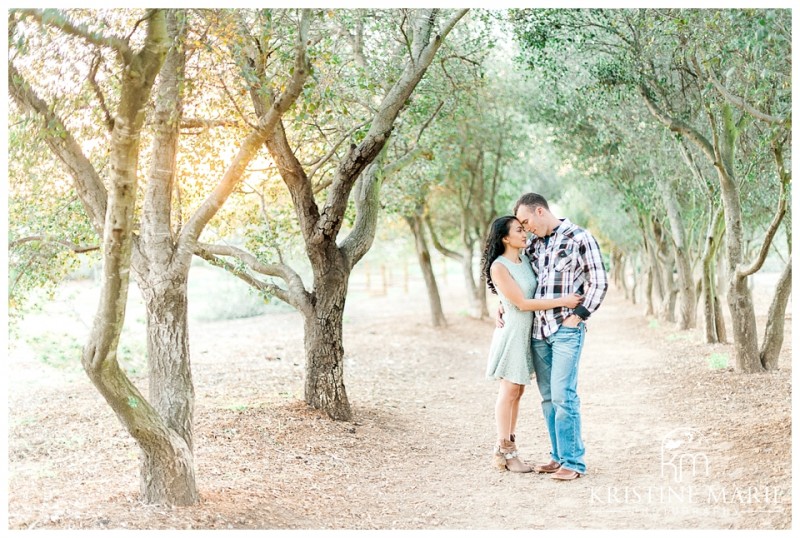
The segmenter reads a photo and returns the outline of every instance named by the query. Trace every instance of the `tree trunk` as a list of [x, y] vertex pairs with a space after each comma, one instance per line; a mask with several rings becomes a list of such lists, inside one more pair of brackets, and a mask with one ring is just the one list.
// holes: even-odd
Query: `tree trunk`
[[485, 300], [481, 303], [480, 293], [481, 291], [476, 284], [473, 273], [473, 245], [469, 244], [464, 246], [462, 253], [461, 262], [463, 276], [469, 303], [469, 316], [480, 320], [488, 316], [488, 311]]
[[677, 305], [678, 289], [674, 284], [669, 290], [669, 292], [662, 301], [659, 311], [659, 318], [664, 321], [671, 323], [676, 323], [675, 313], [676, 303]]
[[654, 270], [651, 265], [649, 271], [648, 269], [646, 273], [645, 294], [647, 305], [646, 316], [650, 316], [654, 315], [655, 311], [653, 299], [653, 292]]
[[[334, 420], [350, 421], [352, 414], [344, 383], [344, 352], [342, 336], [343, 314], [348, 287], [349, 271], [347, 264], [337, 249], [331, 249], [325, 264], [314, 264], [315, 300], [313, 307], [308, 314], [304, 313], [304, 332], [306, 361], [305, 400], [308, 405], [323, 410]], [[322, 268], [322, 273], [316, 268]]]
[[651, 277], [651, 281], [649, 288], [655, 292], [659, 300], [662, 301], [667, 293], [664, 282], [663, 271], [658, 256], [658, 250], [657, 241], [646, 230], [644, 234], [645, 242], [645, 247], [647, 251]]
[[153, 149], [142, 208], [138, 249], [143, 255], [135, 257], [133, 267], [146, 309], [149, 391], [148, 400], [167, 431], [161, 433], [161, 438], [142, 443], [141, 474], [141, 492], [147, 502], [192, 505], [198, 500], [193, 459], [193, 426], [194, 392], [190, 363], [187, 306], [187, 282], [192, 253], [176, 246], [171, 222], [173, 194], [175, 190], [179, 132], [183, 109], [182, 90], [185, 74], [185, 12], [170, 10], [167, 16], [168, 29], [172, 45], [163, 65], [155, 101]]
[[488, 309], [487, 288], [485, 275], [481, 274], [479, 278], [477, 287], [476, 292], [478, 296], [478, 300], [480, 307], [481, 319], [487, 319], [490, 315]]
[[759, 356], [757, 329], [754, 309], [751, 292], [747, 284], [747, 277], [738, 277], [733, 273], [728, 290], [728, 304], [731, 314], [735, 356], [735, 366], [737, 371], [752, 373], [764, 370]]
[[714, 306], [715, 316], [715, 320], [716, 330], [720, 343], [728, 343], [727, 335], [727, 331], [723, 312], [722, 308], [721, 303], [718, 296], [715, 296], [714, 298], [715, 308]]
[[[629, 287], [628, 287], [625, 276], [626, 266], [626, 259], [623, 253], [614, 247], [611, 252], [611, 262], [613, 279], [617, 287], [623, 290], [624, 294], [626, 300], [631, 300]], [[633, 300], [633, 301], [635, 305], [635, 300]]]
[[731, 313], [735, 354], [735, 369], [741, 372], [750, 373], [764, 370], [759, 356], [757, 329], [751, 291], [748, 286], [747, 279], [748, 275], [743, 275], [739, 272], [743, 259], [744, 239], [740, 197], [737, 182], [733, 175], [733, 155], [738, 134], [730, 106], [722, 105], [722, 131], [719, 141], [718, 153], [722, 158], [715, 162], [715, 167], [721, 188], [720, 193], [723, 204], [726, 233], [726, 254], [729, 279], [727, 300]]
[[703, 284], [702, 288], [705, 336], [706, 343], [716, 343], [720, 342], [719, 336], [717, 332], [715, 305], [717, 304], [716, 297], [716, 287], [714, 281], [713, 263], [709, 261], [704, 261], [703, 266]]
[[423, 221], [422, 217], [418, 215], [406, 216], [405, 219], [409, 226], [414, 236], [415, 242], [415, 249], [417, 253], [419, 263], [428, 294], [432, 325], [437, 328], [446, 326], [446, 320], [443, 313], [440, 296], [433, 268], [431, 262], [430, 252], [424, 236]]
[[[639, 285], [640, 275], [637, 265], [637, 260], [639, 255], [637, 252], [637, 256], [632, 261], [632, 266], [631, 270], [632, 278], [632, 282], [630, 292], [631, 302], [635, 305], [638, 301], [638, 289]], [[623, 273], [623, 281], [625, 280], [626, 276], [625, 270]]]
[[148, 282], [140, 284], [146, 308], [147, 318], [147, 336], [149, 387], [149, 401], [164, 420], [167, 426], [178, 434], [185, 442], [189, 449], [193, 450], [193, 429], [194, 389], [191, 372], [187, 312], [187, 289], [188, 273], [165, 280], [162, 273], [158, 282]]
[[[135, 62], [125, 68], [122, 97], [112, 133], [109, 193], [103, 240], [103, 284], [100, 303], [89, 342], [84, 350], [83, 365], [89, 377], [143, 451], [141, 488], [145, 503], [194, 504], [197, 499], [191, 448], [181, 436], [172, 429], [119, 367], [117, 356], [119, 336], [123, 326], [130, 277], [138, 172], [139, 137], [152, 85], [164, 61], [169, 45], [164, 11], [151, 11], [148, 20], [148, 39]], [[185, 301], [183, 307], [185, 319]]]
[[164, 504], [182, 506], [194, 505], [198, 499], [192, 450], [175, 431], [169, 430], [153, 437], [148, 441], [137, 440], [142, 449], [140, 490], [145, 503], [152, 504]]
[[763, 343], [760, 352], [760, 359], [763, 366], [766, 370], [772, 370], [778, 368], [778, 360], [784, 337], [785, 312], [791, 292], [791, 284], [792, 266], [791, 257], [779, 279], [769, 310]]
[[659, 318], [670, 323], [675, 323], [675, 309], [677, 302], [678, 288], [673, 275], [675, 271], [675, 260], [671, 252], [662, 241], [660, 247], [667, 255], [661, 271], [663, 279], [662, 285], [665, 292], [659, 308]]
[[702, 260], [702, 291], [704, 303], [703, 307], [704, 315], [706, 343], [724, 343], [726, 339], [723, 314], [719, 310], [718, 290], [716, 274], [717, 256], [724, 231], [722, 208], [718, 208], [714, 213], [709, 223], [706, 238]]
[[[686, 243], [684, 226], [681, 217], [681, 212], [677, 198], [674, 182], [671, 177], [658, 174], [657, 180], [661, 193], [661, 197], [667, 210], [670, 226], [673, 253], [677, 270], [677, 292], [680, 297], [680, 315], [678, 321], [679, 329], [684, 330], [694, 328], [696, 324], [696, 300], [689, 253]], [[674, 311], [669, 314], [674, 320]]]

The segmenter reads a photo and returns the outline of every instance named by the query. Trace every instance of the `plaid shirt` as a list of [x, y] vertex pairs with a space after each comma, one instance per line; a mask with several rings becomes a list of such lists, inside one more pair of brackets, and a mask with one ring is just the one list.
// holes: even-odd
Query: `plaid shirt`
[[[567, 219], [562, 219], [561, 223], [550, 236], [543, 238], [532, 235], [525, 250], [531, 259], [531, 265], [539, 281], [533, 298], [544, 299], [552, 299], [575, 293], [584, 295], [583, 302], [574, 311], [578, 315], [585, 319], [599, 307], [606, 293], [608, 286], [607, 276], [598, 243], [589, 232], [572, 223]], [[574, 310], [564, 306], [548, 310], [534, 311], [533, 330], [533, 338], [544, 339], [556, 332], [566, 317], [572, 314]]]

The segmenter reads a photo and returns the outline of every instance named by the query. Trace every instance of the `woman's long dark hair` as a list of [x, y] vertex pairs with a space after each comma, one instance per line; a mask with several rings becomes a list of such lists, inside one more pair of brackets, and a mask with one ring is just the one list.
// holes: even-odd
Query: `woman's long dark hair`
[[518, 220], [513, 216], [502, 216], [495, 219], [491, 224], [485, 240], [482, 258], [482, 272], [485, 277], [487, 286], [492, 293], [497, 294], [497, 291], [491, 277], [490, 271], [492, 264], [505, 250], [505, 246], [501, 240], [509, 235], [510, 225], [512, 222]]

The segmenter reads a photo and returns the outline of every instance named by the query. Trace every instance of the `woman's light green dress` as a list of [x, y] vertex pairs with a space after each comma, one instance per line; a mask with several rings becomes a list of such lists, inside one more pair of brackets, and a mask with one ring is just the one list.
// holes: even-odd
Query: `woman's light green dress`
[[[498, 288], [497, 292], [504, 309], [503, 319], [504, 327], [495, 329], [490, 348], [486, 374], [488, 379], [505, 379], [516, 384], [529, 385], [534, 372], [531, 336], [533, 316], [533, 311], [521, 311], [508, 300]], [[498, 257], [493, 263], [501, 263], [506, 266], [525, 298], [533, 298], [537, 283], [529, 258], [523, 254], [518, 265], [503, 256]]]

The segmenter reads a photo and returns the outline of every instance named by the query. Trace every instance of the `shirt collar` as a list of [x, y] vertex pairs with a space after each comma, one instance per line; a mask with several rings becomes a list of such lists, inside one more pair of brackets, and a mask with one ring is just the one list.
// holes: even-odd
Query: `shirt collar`
[[573, 225], [567, 218], [558, 219], [562, 222], [553, 230], [552, 234], [557, 234], [555, 233], [563, 234], [567, 232]]
[[549, 236], [538, 236], [535, 234], [531, 234], [529, 241], [529, 247], [538, 240], [545, 241], [547, 237], [550, 237], [557, 234], [565, 234], [568, 230], [574, 226], [573, 223], [566, 218], [560, 218], [560, 223], [557, 227], [553, 229]]

